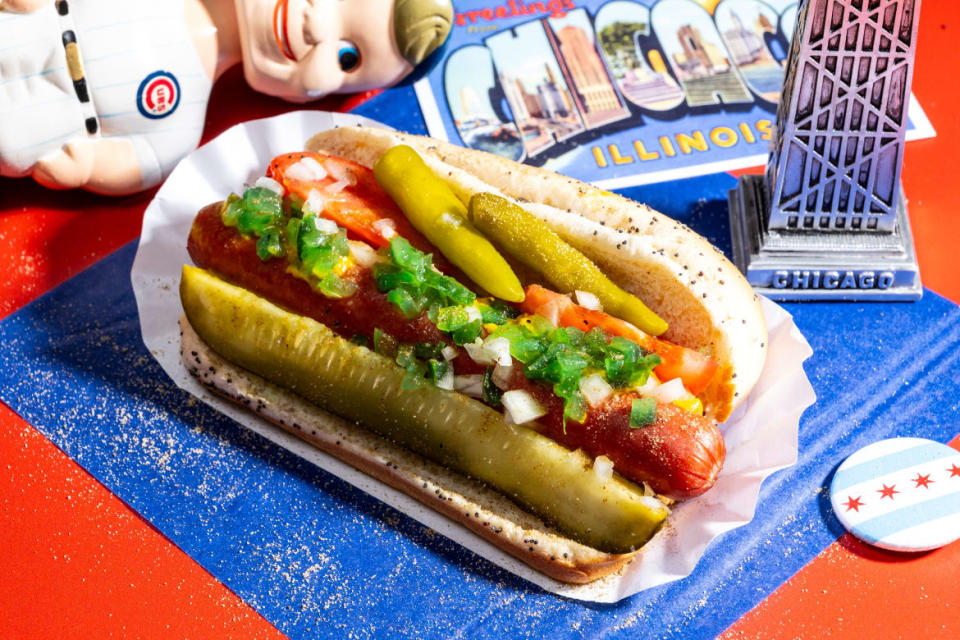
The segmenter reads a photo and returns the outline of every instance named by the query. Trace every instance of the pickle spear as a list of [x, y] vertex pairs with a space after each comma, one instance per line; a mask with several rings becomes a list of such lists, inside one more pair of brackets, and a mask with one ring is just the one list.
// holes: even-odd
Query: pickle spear
[[538, 271], [555, 287], [568, 294], [578, 290], [589, 292], [597, 296], [605, 311], [635, 325], [646, 333], [657, 336], [665, 332], [669, 325], [639, 299], [617, 286], [588, 258], [561, 238], [541, 220], [505, 198], [489, 193], [479, 193], [472, 197], [469, 204], [469, 218], [478, 229], [494, 240], [509, 254], [527, 266]]
[[523, 287], [510, 266], [493, 245], [467, 221], [467, 209], [449, 187], [431, 170], [411, 147], [399, 144], [385, 152], [374, 166], [373, 173], [378, 182], [394, 200], [417, 230], [426, 236], [448, 260], [459, 268], [478, 285], [495, 297], [511, 302], [522, 302], [524, 298]]
[[200, 337], [221, 356], [328, 409], [442, 465], [487, 483], [550, 523], [572, 539], [609, 553], [624, 553], [641, 546], [659, 529], [669, 510], [653, 498], [643, 496], [643, 490], [617, 476], [603, 481], [594, 471], [584, 453], [570, 451], [527, 427], [506, 424], [501, 414], [467, 396], [428, 385], [412, 390], [402, 389], [403, 370], [383, 356], [341, 338], [325, 326], [309, 318], [294, 315], [245, 290], [225, 282], [200, 269], [184, 265], [180, 288], [181, 300], [189, 322]]

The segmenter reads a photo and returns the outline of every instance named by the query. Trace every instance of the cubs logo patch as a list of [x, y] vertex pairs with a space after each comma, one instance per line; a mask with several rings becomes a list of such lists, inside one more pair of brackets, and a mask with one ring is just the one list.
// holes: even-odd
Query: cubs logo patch
[[172, 73], [165, 71], [157, 71], [148, 75], [140, 84], [137, 93], [137, 107], [143, 116], [152, 119], [158, 119], [171, 115], [176, 109], [180, 100], [180, 89], [178, 81]]

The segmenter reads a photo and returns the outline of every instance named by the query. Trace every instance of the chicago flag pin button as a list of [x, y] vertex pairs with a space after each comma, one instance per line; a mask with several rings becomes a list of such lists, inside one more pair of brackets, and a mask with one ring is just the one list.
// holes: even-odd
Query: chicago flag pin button
[[917, 438], [892, 438], [868, 445], [847, 458], [838, 468], [831, 483], [831, 500], [833, 509], [840, 522], [854, 535], [872, 545], [896, 551], [924, 551], [938, 548], [960, 538], [960, 451], [938, 442]]

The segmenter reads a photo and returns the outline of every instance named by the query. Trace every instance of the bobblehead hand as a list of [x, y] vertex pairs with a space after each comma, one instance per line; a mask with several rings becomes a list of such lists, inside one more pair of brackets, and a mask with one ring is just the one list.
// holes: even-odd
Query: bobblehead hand
[[245, 78], [254, 90], [294, 102], [310, 102], [331, 93], [351, 93], [397, 84], [447, 39], [452, 21], [452, 0], [177, 0], [158, 2], [144, 0], [0, 0], [0, 42], [0, 74], [6, 86], [0, 93], [0, 176], [29, 177], [52, 189], [81, 188], [108, 195], [130, 194], [157, 185], [200, 141], [211, 85], [229, 67], [242, 62]]

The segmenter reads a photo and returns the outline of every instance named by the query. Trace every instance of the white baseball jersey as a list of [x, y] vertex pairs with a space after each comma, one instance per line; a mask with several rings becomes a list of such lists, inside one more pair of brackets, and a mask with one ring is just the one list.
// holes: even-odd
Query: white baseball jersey
[[186, 28], [183, 0], [52, 0], [48, 6], [24, 15], [0, 10], [0, 175], [24, 176], [41, 157], [56, 152], [70, 139], [124, 137], [133, 143], [140, 165], [144, 189], [157, 184], [167, 176], [178, 160], [199, 144], [211, 85]]

